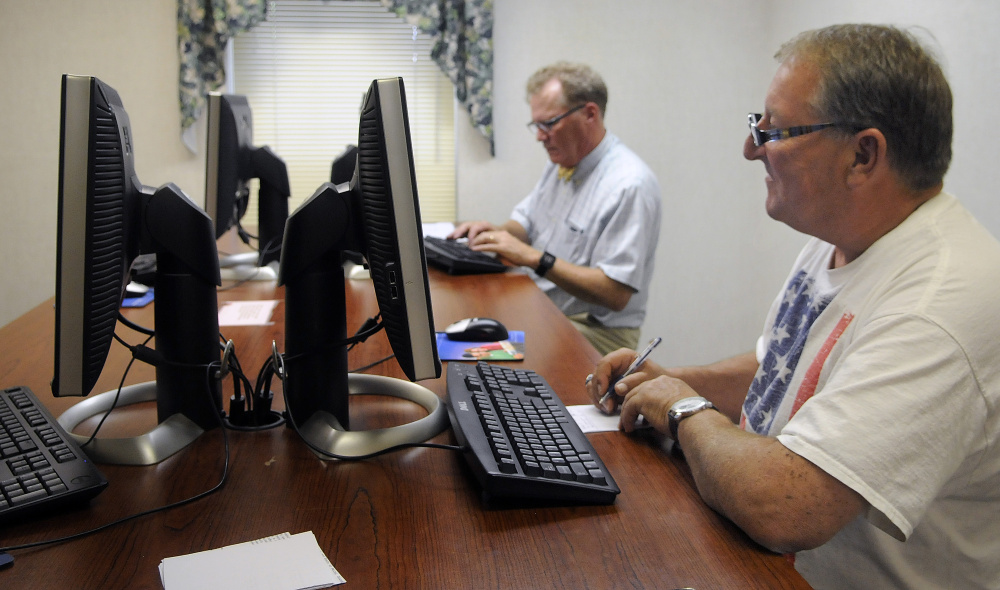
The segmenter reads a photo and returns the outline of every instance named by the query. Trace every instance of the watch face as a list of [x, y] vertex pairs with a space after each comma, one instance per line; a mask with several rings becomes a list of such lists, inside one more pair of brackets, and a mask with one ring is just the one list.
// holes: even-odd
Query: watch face
[[678, 401], [674, 406], [673, 411], [680, 413], [684, 413], [690, 411], [699, 409], [705, 405], [706, 400], [699, 398], [689, 398]]

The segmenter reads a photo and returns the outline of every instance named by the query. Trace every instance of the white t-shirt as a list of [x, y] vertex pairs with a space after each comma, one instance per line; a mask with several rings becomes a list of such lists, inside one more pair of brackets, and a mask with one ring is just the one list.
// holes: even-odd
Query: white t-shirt
[[741, 428], [772, 436], [863, 496], [871, 507], [822, 547], [796, 554], [796, 567], [815, 588], [1000, 588], [1000, 245], [952, 196], [942, 193], [926, 203], [849, 265], [829, 270], [834, 247], [816, 239], [807, 243], [766, 320], [760, 367], [744, 405]]

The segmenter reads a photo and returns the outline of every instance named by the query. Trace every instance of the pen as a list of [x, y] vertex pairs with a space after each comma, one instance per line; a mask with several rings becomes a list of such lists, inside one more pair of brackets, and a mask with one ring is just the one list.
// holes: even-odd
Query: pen
[[638, 368], [649, 356], [655, 347], [662, 341], [662, 337], [654, 337], [646, 347], [627, 368], [624, 372], [610, 383], [606, 392], [599, 402], [599, 406], [603, 407], [606, 402], [614, 395], [614, 386], [623, 378], [635, 372]]

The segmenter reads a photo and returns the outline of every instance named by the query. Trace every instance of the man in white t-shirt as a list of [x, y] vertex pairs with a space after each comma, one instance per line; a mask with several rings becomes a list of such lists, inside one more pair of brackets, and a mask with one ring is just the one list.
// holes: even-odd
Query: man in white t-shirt
[[[763, 115], [750, 114], [751, 135], [744, 144], [745, 157], [765, 164], [768, 214], [811, 236], [769, 312], [756, 351], [708, 366], [665, 369], [650, 363], [615, 386], [622, 400], [622, 428], [629, 432], [639, 414], [679, 443], [703, 499], [769, 549], [795, 554], [796, 567], [815, 588], [1000, 588], [1000, 245], [955, 198], [941, 191], [951, 156], [952, 94], [938, 64], [909, 33], [883, 26], [842, 25], [804, 33], [784, 45], [776, 56], [780, 64], [767, 93]], [[594, 400], [635, 356], [620, 350], [602, 359], [587, 390]]]

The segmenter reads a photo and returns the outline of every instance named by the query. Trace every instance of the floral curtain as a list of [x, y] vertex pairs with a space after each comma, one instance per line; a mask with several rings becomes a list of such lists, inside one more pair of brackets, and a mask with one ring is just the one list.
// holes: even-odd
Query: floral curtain
[[[381, 0], [381, 4], [432, 37], [434, 44], [430, 56], [454, 84], [457, 98], [468, 110], [473, 123], [488, 141], [492, 154], [494, 150], [492, 104], [493, 50], [492, 46], [493, 0]], [[182, 137], [190, 150], [196, 151], [192, 128], [204, 106], [207, 92], [218, 89], [225, 81], [223, 62], [226, 42], [240, 32], [249, 30], [266, 18], [268, 0], [178, 0], [178, 36], [180, 59], [179, 85]]]
[[180, 59], [179, 86], [182, 138], [189, 149], [196, 151], [193, 133], [193, 125], [205, 105], [207, 93], [218, 89], [225, 81], [224, 58], [227, 41], [240, 32], [248, 30], [265, 19], [267, 0], [178, 0], [178, 38]]
[[475, 126], [489, 141], [492, 154], [494, 149], [492, 114], [493, 49], [492, 45], [493, 13], [493, 0], [380, 0], [383, 5], [416, 26], [422, 32], [431, 36], [434, 42], [431, 57], [454, 84], [457, 98], [467, 109]]

